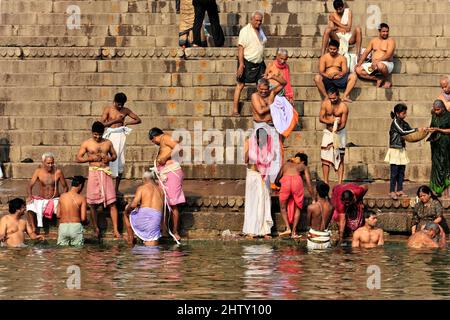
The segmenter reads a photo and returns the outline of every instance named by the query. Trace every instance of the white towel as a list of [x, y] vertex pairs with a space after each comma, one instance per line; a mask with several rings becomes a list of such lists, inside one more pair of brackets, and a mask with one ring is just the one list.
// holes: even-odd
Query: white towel
[[126, 136], [132, 132], [132, 129], [125, 126], [123, 126], [116, 128], [107, 128], [103, 136], [104, 139], [109, 139], [112, 143], [117, 155], [117, 159], [115, 161], [108, 163], [112, 173], [112, 177], [116, 178], [121, 172], [122, 174], [124, 170], [125, 158], [125, 150]]

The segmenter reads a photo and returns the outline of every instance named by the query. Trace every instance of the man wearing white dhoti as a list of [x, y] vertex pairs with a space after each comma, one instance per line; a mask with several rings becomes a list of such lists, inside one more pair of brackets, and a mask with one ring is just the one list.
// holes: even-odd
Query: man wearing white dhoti
[[247, 169], [245, 195], [245, 208], [243, 232], [249, 239], [263, 235], [265, 239], [270, 239], [271, 230], [273, 223], [271, 212], [270, 183], [269, 179], [270, 165], [272, 161], [273, 153], [273, 140], [268, 132], [263, 128], [258, 128], [246, 142], [245, 147], [245, 158], [248, 165]]
[[[115, 190], [116, 194], [119, 193], [119, 187], [122, 174], [124, 170], [126, 136], [133, 130], [127, 127], [127, 126], [141, 123], [141, 119], [132, 111], [124, 106], [127, 100], [126, 94], [120, 92], [115, 95], [113, 105], [105, 108], [100, 121], [107, 127], [108, 127], [103, 136], [104, 139], [109, 139], [112, 143], [117, 155], [117, 159], [109, 164], [112, 173], [112, 177], [116, 179]], [[125, 119], [128, 115], [131, 119], [128, 123]]]
[[329, 175], [330, 165], [332, 165], [338, 174], [338, 183], [341, 184], [343, 180], [344, 172], [344, 159], [346, 143], [346, 133], [345, 128], [348, 116], [348, 108], [344, 102], [340, 100], [339, 93], [335, 87], [331, 87], [327, 93], [328, 97], [322, 102], [319, 118], [320, 122], [326, 124], [326, 129], [324, 129], [324, 133], [321, 145], [321, 157], [323, 174], [323, 178], [326, 183], [329, 184]]

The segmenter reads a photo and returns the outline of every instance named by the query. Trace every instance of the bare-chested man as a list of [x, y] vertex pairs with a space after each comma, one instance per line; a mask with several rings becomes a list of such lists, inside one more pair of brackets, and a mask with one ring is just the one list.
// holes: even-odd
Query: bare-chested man
[[371, 210], [366, 210], [364, 213], [365, 224], [361, 227], [356, 230], [353, 234], [352, 243], [352, 247], [368, 248], [372, 248], [384, 245], [384, 234], [381, 228], [376, 227], [377, 221], [377, 213]]
[[446, 237], [445, 233], [440, 225], [432, 222], [427, 222], [420, 231], [414, 233], [409, 239], [407, 245], [408, 247], [416, 249], [437, 248], [446, 248]]
[[41, 235], [36, 235], [30, 223], [26, 220], [22, 220], [21, 218], [24, 214], [26, 210], [26, 204], [24, 200], [19, 198], [16, 198], [9, 201], [9, 215], [3, 216], [0, 220], [0, 241], [2, 246], [5, 245], [9, 247], [25, 247], [24, 240], [24, 233], [26, 232], [32, 240], [44, 240], [44, 237]]
[[132, 244], [134, 239], [133, 232], [143, 241], [146, 246], [158, 245], [158, 240], [161, 236], [161, 232], [162, 212], [164, 204], [164, 194], [159, 184], [155, 173], [146, 171], [143, 175], [143, 184], [137, 188], [134, 199], [131, 204], [126, 207], [124, 217], [124, 222], [127, 227], [128, 239], [128, 243]]
[[309, 205], [307, 209], [307, 227], [309, 228], [307, 242], [307, 248], [312, 250], [315, 249], [325, 249], [331, 247], [330, 237], [331, 239], [331, 233], [328, 229], [333, 213], [333, 207], [329, 198], [329, 192], [330, 188], [329, 185], [322, 181], [319, 181], [316, 186], [316, 201]]
[[[105, 128], [102, 122], [96, 121], [92, 126], [92, 137], [82, 143], [78, 152], [76, 159], [77, 163], [89, 163], [89, 175], [86, 194], [96, 235], [100, 239], [101, 235], [98, 223], [98, 217], [97, 206], [101, 204], [108, 209], [109, 209], [113, 226], [114, 237], [118, 240], [121, 236], [118, 230], [118, 213], [116, 205], [116, 195], [109, 167], [109, 163], [116, 160], [117, 156], [111, 141], [103, 138]], [[83, 158], [87, 153], [87, 159]]]
[[57, 217], [59, 220], [59, 224], [57, 245], [66, 246], [82, 246], [84, 242], [83, 234], [84, 230], [82, 224], [87, 223], [87, 202], [85, 197], [80, 194], [84, 188], [85, 178], [82, 176], [75, 176], [72, 180], [70, 191], [62, 194], [57, 212]]
[[[160, 182], [164, 184], [168, 205], [170, 206], [173, 219], [173, 236], [178, 242], [181, 238], [178, 232], [179, 222], [179, 212], [178, 205], [186, 202], [183, 190], [183, 179], [184, 175], [180, 164], [172, 158], [172, 154], [177, 147], [178, 142], [175, 141], [170, 135], [166, 134], [159, 128], [152, 128], [149, 132], [149, 138], [151, 142], [159, 146], [159, 150], [155, 164], [160, 180]], [[165, 220], [163, 226], [165, 229], [166, 224]]]
[[[101, 117], [101, 121], [107, 128], [103, 138], [111, 140], [117, 155], [117, 159], [109, 164], [110, 169], [112, 173], [112, 177], [115, 178], [115, 189], [116, 193], [119, 193], [119, 187], [122, 174], [124, 170], [125, 158], [125, 149], [126, 137], [132, 130], [127, 126], [132, 125], [141, 124], [141, 119], [134, 112], [124, 106], [127, 100], [126, 94], [120, 92], [115, 95], [113, 105], [105, 108]], [[130, 119], [130, 121], [125, 121], [127, 115]]]
[[[304, 187], [302, 175], [304, 175], [308, 191], [311, 197], [314, 198], [308, 166], [308, 158], [306, 154], [302, 153], [297, 153], [294, 158], [289, 159], [282, 167], [274, 183], [279, 187], [280, 187], [279, 196], [281, 215], [286, 226], [286, 230], [278, 235], [281, 236], [289, 235], [294, 239], [298, 239], [297, 231], [297, 227], [300, 217], [300, 211], [303, 207], [304, 193]], [[290, 225], [292, 225], [292, 229], [291, 231]]]
[[356, 74], [349, 72], [346, 58], [338, 53], [339, 46], [339, 42], [335, 40], [331, 40], [328, 49], [328, 53], [321, 56], [319, 63], [319, 73], [313, 78], [320, 93], [325, 97], [327, 96], [327, 91], [333, 86], [339, 89], [345, 89], [343, 101], [351, 103], [352, 101], [349, 97], [351, 91], [355, 86], [357, 79]]
[[441, 78], [440, 83], [442, 90], [441, 94], [439, 95], [437, 99], [442, 100], [444, 103], [447, 110], [450, 111], [450, 76], [445, 76]]
[[[389, 38], [389, 26], [385, 23], [381, 23], [379, 27], [379, 36], [371, 40], [358, 63], [355, 69], [356, 72], [359, 77], [377, 82], [377, 87], [382, 87], [384, 83], [384, 88], [389, 88], [393, 85], [388, 79], [394, 68], [394, 53], [396, 46], [394, 39]], [[365, 61], [371, 52], [372, 57], [370, 62], [365, 62]]]
[[[265, 79], [272, 75], [277, 77], [282, 78], [286, 81], [286, 84], [282, 90], [277, 95], [284, 96], [292, 104], [294, 104], [294, 93], [291, 85], [290, 72], [289, 65], [287, 64], [288, 56], [288, 51], [282, 48], [278, 48], [275, 59], [268, 64], [265, 74]], [[279, 82], [274, 79], [269, 79], [270, 88], [274, 88], [278, 86]]]
[[338, 90], [332, 86], [328, 91], [328, 97], [322, 103], [319, 118], [320, 122], [326, 124], [326, 129], [322, 132], [324, 133], [321, 145], [321, 156], [323, 176], [325, 182], [329, 185], [329, 175], [330, 167], [332, 164], [338, 175], [338, 183], [341, 184], [344, 176], [344, 159], [346, 143], [346, 132], [345, 128], [348, 117], [349, 110], [346, 104], [340, 100]]
[[[56, 168], [54, 156], [51, 152], [42, 154], [42, 164], [34, 172], [27, 189], [27, 218], [29, 223], [35, 232], [35, 225], [33, 213], [36, 215], [37, 227], [43, 227], [43, 217], [51, 219], [57, 208], [59, 199], [59, 185], [61, 185], [63, 192], [67, 192], [68, 188], [66, 181], [63, 174], [62, 170]], [[39, 183], [39, 195], [33, 195], [33, 188], [38, 181]]]
[[333, 0], [333, 7], [337, 11], [330, 13], [328, 20], [328, 25], [326, 29], [323, 36], [321, 53], [322, 57], [325, 54], [327, 46], [329, 42], [330, 38], [337, 41], [341, 41], [341, 44], [345, 44], [344, 52], [348, 50], [348, 46], [356, 43], [356, 53], [358, 58], [360, 56], [362, 39], [362, 31], [360, 27], [356, 27], [352, 34], [352, 27], [353, 17], [352, 12], [349, 8], [345, 8], [345, 3], [341, 0]]

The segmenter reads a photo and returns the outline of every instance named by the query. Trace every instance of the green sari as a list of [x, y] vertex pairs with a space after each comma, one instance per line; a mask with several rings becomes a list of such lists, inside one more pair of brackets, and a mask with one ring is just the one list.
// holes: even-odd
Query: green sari
[[[427, 141], [430, 141], [432, 157], [432, 163], [430, 185], [431, 188], [435, 193], [440, 194], [450, 185], [450, 134], [445, 134], [437, 132], [434, 132]], [[450, 112], [445, 109], [444, 113], [439, 116], [433, 114], [430, 127], [445, 129], [450, 129]]]

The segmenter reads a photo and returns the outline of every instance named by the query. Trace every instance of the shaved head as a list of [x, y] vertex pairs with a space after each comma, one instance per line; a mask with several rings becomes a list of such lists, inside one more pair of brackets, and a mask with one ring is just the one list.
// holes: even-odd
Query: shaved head
[[440, 80], [440, 86], [443, 92], [448, 95], [449, 93], [450, 95], [450, 76], [443, 76]]

